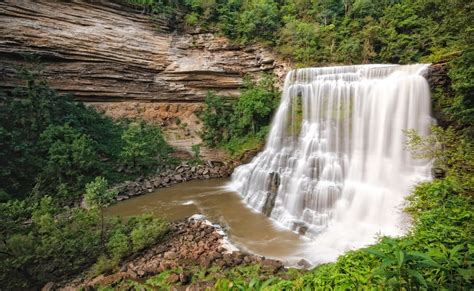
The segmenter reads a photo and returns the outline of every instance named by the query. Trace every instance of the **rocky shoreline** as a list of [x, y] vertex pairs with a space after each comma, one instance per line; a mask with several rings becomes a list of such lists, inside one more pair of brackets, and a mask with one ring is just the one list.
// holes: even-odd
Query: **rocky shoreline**
[[[281, 261], [241, 252], [230, 243], [226, 235], [220, 226], [212, 223], [200, 215], [195, 215], [183, 221], [171, 223], [169, 232], [163, 241], [139, 253], [135, 254], [121, 263], [120, 271], [112, 274], [102, 274], [90, 280], [78, 279], [59, 289], [62, 290], [76, 290], [82, 288], [88, 289], [89, 287], [110, 285], [116, 282], [126, 280], [142, 280], [166, 271], [172, 271], [167, 280], [170, 285], [188, 286], [187, 290], [199, 290], [210, 286], [192, 283], [193, 275], [189, 270], [196, 267], [205, 270], [215, 266], [221, 270], [237, 266], [249, 266], [258, 264], [268, 272], [274, 274], [285, 270]], [[181, 269], [185, 271], [179, 273], [172, 270]]]
[[127, 181], [114, 186], [113, 189], [117, 190], [116, 200], [121, 201], [126, 200], [132, 197], [141, 195], [155, 191], [157, 189], [170, 186], [179, 183], [192, 180], [201, 180], [215, 178], [222, 178], [230, 176], [235, 166], [234, 164], [226, 164], [219, 162], [213, 162], [209, 161], [200, 165], [191, 165], [183, 163], [173, 168], [169, 168], [153, 176], [144, 177], [140, 177], [133, 181]]

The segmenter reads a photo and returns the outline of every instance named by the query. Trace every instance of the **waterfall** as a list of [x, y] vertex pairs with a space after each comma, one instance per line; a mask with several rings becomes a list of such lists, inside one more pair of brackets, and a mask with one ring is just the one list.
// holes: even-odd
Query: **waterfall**
[[249, 206], [268, 215], [279, 224], [304, 234], [311, 239], [312, 263], [331, 261], [343, 252], [375, 242], [379, 234], [396, 236], [403, 233], [408, 222], [402, 210], [404, 198], [417, 181], [429, 179], [430, 161], [413, 159], [404, 147], [404, 129], [415, 129], [420, 135], [427, 135], [432, 122], [430, 114], [430, 89], [423, 75], [429, 65], [364, 65], [297, 69], [287, 73], [280, 105], [274, 117], [265, 149], [248, 164], [240, 166], [234, 171], [230, 187], [239, 192]]

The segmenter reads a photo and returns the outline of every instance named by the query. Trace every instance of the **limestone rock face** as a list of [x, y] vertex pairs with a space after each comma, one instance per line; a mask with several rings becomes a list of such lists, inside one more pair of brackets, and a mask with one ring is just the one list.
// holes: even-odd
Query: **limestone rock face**
[[22, 61], [21, 54], [30, 53], [42, 56], [45, 63], [44, 74], [52, 86], [61, 92], [74, 93], [77, 100], [93, 102], [115, 101], [178, 102], [202, 101], [208, 90], [213, 90], [222, 96], [237, 97], [244, 73], [257, 74], [264, 71], [273, 71], [278, 67], [272, 54], [259, 47], [242, 47], [231, 44], [226, 38], [217, 37], [210, 33], [173, 33], [164, 19], [153, 19], [130, 8], [110, 2], [91, 3], [79, 1], [66, 2], [48, 1], [12, 1], [0, 2], [0, 69], [2, 73], [0, 79], [2, 86], [14, 86], [18, 81], [13, 74], [13, 67]]
[[[190, 151], [192, 145], [201, 143], [199, 136], [202, 126], [198, 116], [204, 98], [209, 90], [230, 98], [237, 97], [243, 84], [243, 76], [249, 74], [257, 78], [264, 72], [272, 72], [282, 79], [289, 67], [267, 50], [259, 46], [244, 47], [232, 44], [229, 40], [197, 29], [181, 32], [174, 31], [163, 18], [146, 16], [135, 9], [109, 1], [72, 1], [64, 2], [44, 0], [33, 1], [23, 0], [8, 0], [0, 3], [0, 87], [12, 88], [22, 83], [15, 74], [15, 67], [24, 62], [23, 54], [33, 54], [41, 57], [44, 66], [43, 75], [52, 87], [61, 93], [73, 93], [77, 101], [83, 101], [113, 117], [140, 118], [161, 124], [168, 142], [179, 150]], [[225, 156], [222, 152], [203, 148], [203, 159], [221, 160]]]

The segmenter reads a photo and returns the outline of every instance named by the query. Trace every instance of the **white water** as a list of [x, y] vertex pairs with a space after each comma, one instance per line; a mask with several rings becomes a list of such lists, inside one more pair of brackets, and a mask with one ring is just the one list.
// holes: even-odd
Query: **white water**
[[422, 75], [429, 65], [361, 65], [353, 66], [299, 69], [289, 72], [286, 78], [281, 103], [273, 121], [266, 147], [251, 163], [238, 167], [232, 176], [231, 188], [239, 192], [250, 207], [262, 212], [269, 191], [270, 173], [278, 172], [281, 180], [271, 218], [286, 227], [296, 230], [303, 227], [312, 242], [301, 252], [314, 264], [335, 260], [343, 252], [375, 242], [379, 234], [395, 236], [403, 234], [408, 222], [402, 211], [404, 198], [416, 182], [429, 178], [430, 162], [425, 160], [413, 160], [404, 147], [404, 129], [415, 129], [422, 135], [428, 134], [432, 119], [430, 115], [430, 91], [426, 80]]

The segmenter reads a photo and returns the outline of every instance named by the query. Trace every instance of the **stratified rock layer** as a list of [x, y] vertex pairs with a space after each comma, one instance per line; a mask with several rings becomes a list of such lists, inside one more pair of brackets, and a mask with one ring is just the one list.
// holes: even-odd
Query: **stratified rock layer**
[[231, 44], [226, 38], [216, 37], [210, 33], [172, 33], [165, 20], [153, 19], [130, 8], [112, 3], [95, 4], [79, 1], [64, 3], [53, 1], [7, 1], [0, 3], [0, 54], [1, 86], [11, 87], [19, 83], [13, 72], [14, 66], [22, 62], [21, 55], [27, 53], [42, 56], [45, 63], [44, 74], [54, 88], [63, 93], [74, 93], [77, 100], [97, 102], [112, 101], [154, 101], [179, 102], [202, 101], [208, 90], [215, 90], [219, 95], [233, 97], [238, 96], [244, 74], [254, 74], [275, 69], [274, 57], [262, 48], [256, 47], [245, 48]]
[[[0, 2], [0, 88], [12, 88], [22, 83], [15, 73], [15, 67], [25, 62], [23, 55], [30, 54], [40, 56], [44, 66], [43, 75], [52, 87], [61, 93], [73, 93], [77, 100], [83, 101], [113, 117], [140, 118], [160, 124], [163, 128], [167, 141], [178, 149], [190, 152], [192, 145], [201, 143], [199, 136], [202, 126], [197, 115], [202, 108], [202, 103], [209, 90], [230, 98], [237, 97], [243, 84], [243, 78], [247, 73], [257, 79], [263, 72], [273, 72], [282, 78], [287, 68], [268, 51], [258, 46], [244, 47], [232, 44], [227, 38], [215, 36], [211, 33], [188, 29], [188, 32], [177, 32], [168, 25], [167, 21], [156, 16], [150, 17], [133, 8], [108, 1], [92, 3], [81, 1], [62, 2], [52, 1], [13, 1]], [[224, 153], [203, 148], [203, 159], [222, 160]]]

